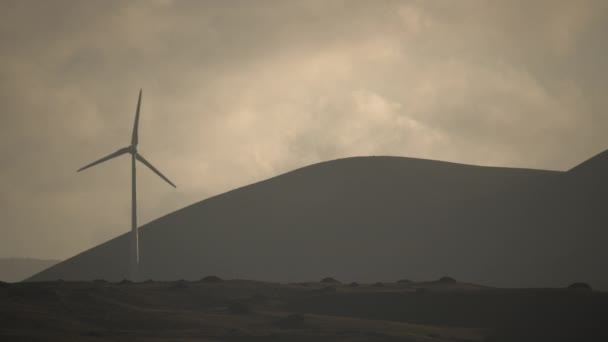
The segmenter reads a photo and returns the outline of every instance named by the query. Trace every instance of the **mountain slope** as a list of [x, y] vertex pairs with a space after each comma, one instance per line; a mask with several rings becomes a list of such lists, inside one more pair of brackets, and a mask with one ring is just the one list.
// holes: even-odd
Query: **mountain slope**
[[[606, 253], [599, 246], [607, 237], [599, 228], [606, 218], [595, 209], [589, 209], [587, 201], [575, 201], [585, 195], [576, 188], [577, 178], [570, 173], [535, 170], [483, 167], [409, 158], [387, 157], [356, 157], [315, 164], [199, 202], [141, 227], [141, 279], [197, 279], [210, 273], [223, 277], [284, 281], [312, 280], [328, 274], [346, 280], [368, 281], [391, 280], [402, 278], [433, 279], [445, 274], [485, 284], [507, 286], [545, 286], [566, 285], [575, 281], [585, 281], [608, 288], [608, 276], [604, 276]], [[125, 234], [46, 270], [31, 278], [35, 280], [104, 278], [110, 280], [123, 279], [128, 273], [128, 238]]]

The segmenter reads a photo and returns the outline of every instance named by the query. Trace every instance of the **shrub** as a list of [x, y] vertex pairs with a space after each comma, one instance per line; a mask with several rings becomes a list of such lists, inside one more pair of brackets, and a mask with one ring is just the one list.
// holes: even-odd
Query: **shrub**
[[592, 288], [589, 284], [582, 282], [577, 282], [568, 286], [569, 289], [582, 290], [592, 290]]
[[131, 281], [127, 279], [124, 279], [118, 283], [121, 285], [132, 284], [132, 281]]
[[224, 281], [220, 278], [220, 277], [212, 275], [208, 276], [206, 276], [201, 279], [200, 282], [209, 283], [216, 283]]
[[402, 279], [400, 280], [396, 283], [403, 284], [408, 284], [412, 283], [412, 281], [407, 279]]
[[436, 282], [438, 282], [444, 284], [452, 284], [457, 282], [454, 278], [446, 276], [442, 277]]
[[106, 283], [108, 282], [104, 279], [96, 279], [92, 281], [95, 283]]
[[326, 277], [321, 280], [321, 283], [328, 283], [339, 284], [341, 283], [337, 280], [331, 277]]
[[356, 282], [352, 282], [347, 286], [352, 287], [359, 287], [359, 284]]
[[381, 282], [377, 282], [375, 283], [371, 286], [378, 287], [384, 287], [384, 284]]

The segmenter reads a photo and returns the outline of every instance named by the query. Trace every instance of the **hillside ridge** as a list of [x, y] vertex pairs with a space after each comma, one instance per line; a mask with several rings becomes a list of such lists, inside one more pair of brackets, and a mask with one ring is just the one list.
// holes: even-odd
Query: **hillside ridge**
[[[222, 277], [276, 281], [306, 281], [327, 274], [354, 281], [389, 280], [405, 276], [417, 279], [432, 279], [446, 274], [496, 286], [554, 286], [577, 281], [590, 281], [597, 287], [608, 287], [608, 278], [595, 271], [604, 264], [596, 260], [606, 260], [601, 243], [607, 237], [600, 228], [607, 217], [588, 203], [597, 199], [591, 196], [586, 203], [577, 200], [581, 195], [573, 182], [564, 182], [564, 172], [528, 169], [479, 166], [404, 157], [375, 156], [344, 158], [303, 167], [205, 199], [150, 222], [140, 228], [142, 277], [159, 280], [198, 279], [206, 274], [216, 274]], [[75, 279], [97, 279], [119, 280], [127, 276], [128, 236], [124, 234], [84, 252], [34, 276], [29, 280]], [[584, 215], [589, 223], [582, 228], [578, 222]]]

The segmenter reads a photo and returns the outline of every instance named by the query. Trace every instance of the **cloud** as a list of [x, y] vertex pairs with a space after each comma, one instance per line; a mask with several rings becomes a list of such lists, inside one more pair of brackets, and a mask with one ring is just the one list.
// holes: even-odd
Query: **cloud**
[[243, 1], [221, 2], [179, 1], [52, 1], [4, 1], [0, 13], [0, 99], [3, 107], [0, 117], [0, 213], [5, 222], [0, 249], [5, 256], [64, 258], [129, 230], [129, 162], [120, 159], [78, 175], [75, 169], [128, 143], [138, 89], [144, 87], [140, 140], [142, 153], [180, 186], [175, 192], [143, 168], [140, 174], [141, 222], [145, 222], [209, 196], [315, 162], [356, 155], [398, 155], [486, 165], [564, 169], [608, 147], [605, 87], [608, 71], [604, 63], [607, 6], [604, 1], [566, 2], [475, 1], [461, 2], [417, 1]]

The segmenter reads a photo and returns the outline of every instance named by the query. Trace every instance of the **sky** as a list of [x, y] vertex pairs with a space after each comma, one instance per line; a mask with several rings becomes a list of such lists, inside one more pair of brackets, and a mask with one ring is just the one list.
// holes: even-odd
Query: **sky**
[[517, 1], [438, 1], [327, 0], [287, 1], [85, 0], [63, 1], [0, 0], [0, 257], [67, 258], [130, 230], [130, 162], [127, 155], [77, 174], [76, 169], [129, 144], [138, 92], [143, 87], [139, 151], [179, 187], [175, 190], [141, 166], [138, 173], [139, 219], [142, 224], [214, 195], [314, 163], [351, 156], [386, 155], [423, 158], [481, 165], [566, 170], [608, 148], [608, 111], [608, 1]]

